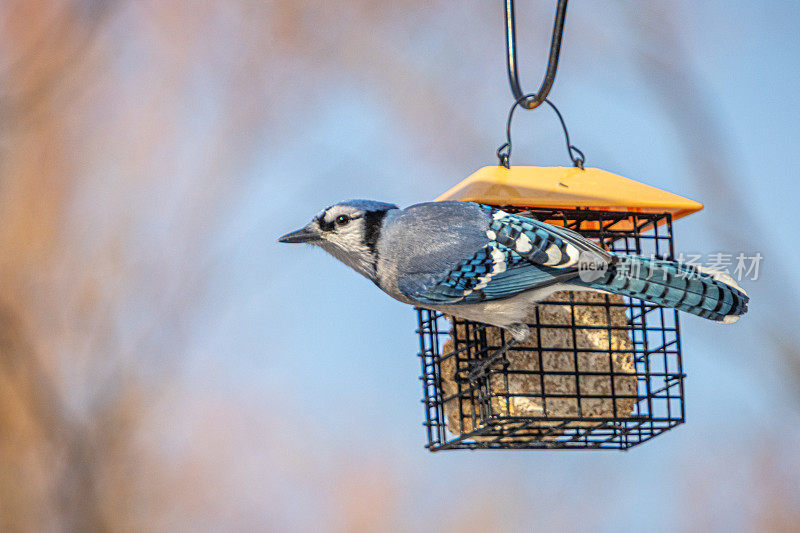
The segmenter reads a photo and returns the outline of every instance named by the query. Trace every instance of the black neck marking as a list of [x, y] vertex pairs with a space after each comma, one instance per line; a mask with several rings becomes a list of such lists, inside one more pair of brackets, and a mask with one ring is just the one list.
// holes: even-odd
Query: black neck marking
[[376, 211], [369, 211], [365, 213], [364, 218], [364, 241], [374, 258], [375, 265], [377, 263], [378, 256], [377, 247], [377, 242], [380, 236], [382, 224], [382, 222], [388, 211], [389, 210], [380, 210]]

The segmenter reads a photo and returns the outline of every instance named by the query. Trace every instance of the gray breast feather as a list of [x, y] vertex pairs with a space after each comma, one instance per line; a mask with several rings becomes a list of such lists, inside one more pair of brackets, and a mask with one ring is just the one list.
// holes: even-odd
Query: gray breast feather
[[474, 203], [460, 202], [430, 202], [411, 206], [401, 211], [391, 211], [385, 220], [377, 247], [379, 256], [378, 267], [379, 285], [390, 295], [402, 301], [408, 301], [397, 288], [398, 277], [417, 275], [423, 278], [442, 276], [489, 243], [486, 231], [490, 221], [489, 213]]

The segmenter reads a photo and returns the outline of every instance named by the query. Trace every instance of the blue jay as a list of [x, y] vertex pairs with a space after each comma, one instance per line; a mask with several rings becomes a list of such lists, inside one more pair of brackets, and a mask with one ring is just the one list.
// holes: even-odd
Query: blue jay
[[702, 267], [695, 271], [676, 262], [606, 251], [590, 240], [573, 231], [476, 203], [453, 201], [422, 203], [400, 210], [396, 205], [368, 200], [353, 200], [333, 205], [322, 211], [306, 226], [278, 239], [284, 243], [307, 243], [319, 246], [373, 282], [386, 293], [401, 302], [506, 329], [516, 342], [524, 341], [530, 333], [524, 322], [530, 307], [557, 291], [591, 290], [619, 294], [674, 308], [722, 323], [733, 323], [747, 310], [748, 296], [729, 274]]

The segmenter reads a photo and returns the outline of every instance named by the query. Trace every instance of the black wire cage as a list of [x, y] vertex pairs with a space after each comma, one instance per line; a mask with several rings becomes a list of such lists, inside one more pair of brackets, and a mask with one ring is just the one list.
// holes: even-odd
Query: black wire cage
[[[482, 365], [507, 341], [507, 333], [498, 328], [451, 317], [435, 311], [417, 308], [428, 448], [432, 451], [451, 449], [626, 449], [646, 441], [684, 422], [684, 393], [678, 317], [676, 310], [626, 297], [592, 292], [559, 292], [532, 309], [528, 321], [532, 333], [525, 343], [513, 345], [503, 357], [488, 365]], [[547, 209], [501, 206], [506, 211], [574, 229], [609, 250], [673, 259], [672, 215], [581, 209]]]

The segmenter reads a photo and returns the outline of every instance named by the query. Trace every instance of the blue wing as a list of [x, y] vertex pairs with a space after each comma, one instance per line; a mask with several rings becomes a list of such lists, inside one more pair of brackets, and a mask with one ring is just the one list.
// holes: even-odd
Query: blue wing
[[481, 206], [491, 218], [486, 231], [489, 242], [483, 248], [461, 261], [445, 272], [410, 275], [398, 280], [398, 288], [406, 296], [421, 303], [430, 305], [469, 304], [511, 297], [522, 292], [569, 280], [576, 277], [580, 252], [589, 251], [610, 261], [610, 255], [591, 241], [573, 231], [509, 213], [487, 206]]
[[544, 287], [576, 276], [577, 269], [562, 269], [534, 264], [530, 260], [501, 244], [493, 242], [443, 275], [409, 276], [399, 281], [398, 287], [402, 293], [416, 301], [427, 305], [469, 304], [506, 298], [531, 289]]
[[487, 234], [490, 239], [507, 247], [533, 263], [562, 269], [576, 267], [581, 253], [589, 252], [610, 262], [611, 255], [596, 244], [579, 234], [567, 228], [556, 226], [528, 218], [508, 213], [490, 206], [480, 206], [490, 214], [491, 222]]

